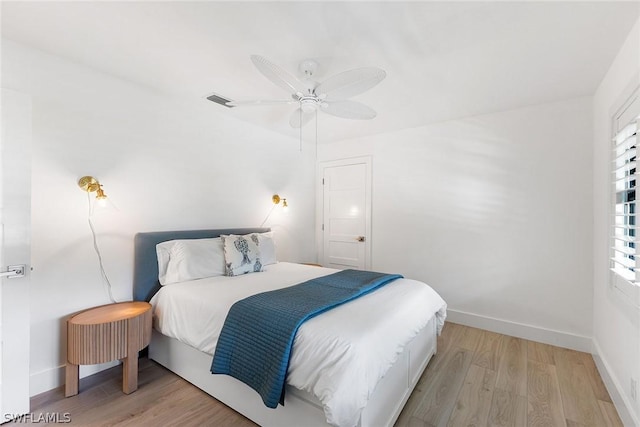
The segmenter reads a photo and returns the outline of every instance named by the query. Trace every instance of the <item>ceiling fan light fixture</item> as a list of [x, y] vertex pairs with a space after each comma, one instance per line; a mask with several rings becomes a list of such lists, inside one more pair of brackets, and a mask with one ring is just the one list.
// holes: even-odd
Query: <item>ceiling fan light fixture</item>
[[[319, 83], [311, 79], [318, 67], [318, 63], [310, 59], [301, 62], [298, 69], [304, 74], [304, 79], [300, 80], [261, 56], [257, 55], [251, 55], [251, 59], [258, 70], [266, 78], [292, 95], [293, 101], [275, 101], [277, 103], [299, 103], [299, 108], [292, 113], [289, 120], [290, 125], [294, 128], [300, 128], [310, 121], [319, 108], [325, 113], [341, 118], [363, 120], [368, 120], [376, 117], [376, 112], [366, 105], [347, 99], [366, 91], [375, 86], [386, 77], [386, 71], [373, 67], [366, 67], [349, 70], [335, 75]], [[242, 103], [252, 105], [273, 105], [274, 101], [266, 101], [259, 100]], [[229, 102], [227, 106], [239, 106], [239, 102]]]
[[316, 100], [312, 99], [301, 99], [300, 104], [300, 109], [301, 109], [303, 113], [310, 113], [315, 111], [317, 107], [317, 103]]

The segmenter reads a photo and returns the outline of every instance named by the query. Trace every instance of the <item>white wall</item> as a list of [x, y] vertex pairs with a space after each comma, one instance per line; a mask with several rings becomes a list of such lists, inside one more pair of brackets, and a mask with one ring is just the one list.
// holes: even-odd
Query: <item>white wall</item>
[[[276, 192], [287, 198], [290, 208], [287, 216], [276, 210], [267, 224], [275, 230], [280, 260], [307, 261], [315, 259], [313, 174], [315, 150], [308, 148], [300, 152], [296, 141], [223, 115], [219, 106], [203, 99], [176, 99], [3, 39], [2, 50], [2, 86], [31, 95], [33, 108], [32, 230], [31, 339], [31, 395], [41, 392], [62, 384], [61, 367], [65, 360], [65, 316], [75, 311], [109, 302], [100, 279], [87, 221], [87, 196], [76, 184], [79, 176], [96, 175], [118, 210], [105, 210], [94, 217], [106, 269], [114, 286], [115, 298], [120, 301], [131, 299], [133, 234], [140, 231], [259, 226], [272, 206], [271, 195]], [[93, 371], [83, 367], [82, 375]]]
[[620, 413], [625, 419], [627, 425], [640, 425], [640, 403], [632, 400], [630, 383], [631, 377], [640, 380], [640, 310], [632, 304], [616, 290], [609, 286], [608, 264], [608, 235], [610, 220], [608, 215], [610, 200], [610, 168], [609, 164], [612, 132], [612, 116], [636, 87], [640, 86], [640, 19], [635, 25], [611, 67], [595, 93], [593, 106], [594, 116], [594, 142], [593, 146], [594, 192], [593, 206], [594, 218], [593, 232], [594, 236], [593, 256], [594, 260], [594, 306], [593, 321], [595, 352], [599, 359], [602, 375], [610, 381], [608, 385]]
[[515, 335], [584, 350], [590, 349], [592, 299], [591, 156], [591, 97], [558, 102], [424, 126], [375, 136], [320, 146], [319, 160], [329, 160], [364, 155], [373, 156], [372, 269], [401, 273], [408, 277], [423, 280], [437, 290], [448, 303], [451, 320]]

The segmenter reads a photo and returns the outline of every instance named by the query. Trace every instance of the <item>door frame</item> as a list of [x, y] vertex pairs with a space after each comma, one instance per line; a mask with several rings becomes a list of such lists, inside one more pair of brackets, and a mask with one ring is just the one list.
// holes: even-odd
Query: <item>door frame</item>
[[365, 214], [365, 269], [372, 269], [372, 166], [372, 156], [360, 156], [354, 157], [317, 162], [316, 179], [316, 250], [318, 262], [324, 266], [325, 265], [324, 252], [324, 233], [323, 229], [324, 219], [324, 187], [323, 183], [324, 171], [327, 168], [360, 164], [366, 164]]

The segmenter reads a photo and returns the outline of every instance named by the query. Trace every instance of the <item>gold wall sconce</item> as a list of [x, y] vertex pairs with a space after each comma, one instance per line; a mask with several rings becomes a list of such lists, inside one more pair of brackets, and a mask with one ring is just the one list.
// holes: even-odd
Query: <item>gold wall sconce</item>
[[102, 260], [102, 255], [100, 251], [94, 226], [91, 218], [93, 211], [89, 194], [95, 191], [97, 204], [102, 207], [107, 206], [107, 197], [102, 188], [102, 186], [96, 178], [91, 176], [84, 176], [79, 179], [77, 184], [83, 191], [87, 192], [89, 207], [88, 221], [90, 228], [93, 242], [93, 246], [97, 256], [102, 280], [106, 288], [109, 298], [113, 304], [116, 302], [112, 292], [112, 286], [104, 267]]
[[272, 202], [276, 205], [280, 203], [281, 200], [283, 203], [283, 210], [285, 210], [285, 212], [288, 208], [288, 204], [286, 198], [282, 198], [277, 194], [276, 194], [272, 196]]
[[105, 206], [107, 201], [107, 196], [102, 188], [102, 186], [97, 179], [91, 176], [84, 176], [78, 180], [78, 186], [83, 190], [89, 193], [92, 192], [96, 192], [96, 197], [97, 203], [101, 206]]
[[288, 204], [286, 198], [282, 198], [277, 194], [273, 194], [272, 199], [273, 205], [269, 212], [259, 227], [263, 227], [271, 215], [276, 206], [279, 205], [281, 201], [283, 210], [284, 213], [288, 212]]

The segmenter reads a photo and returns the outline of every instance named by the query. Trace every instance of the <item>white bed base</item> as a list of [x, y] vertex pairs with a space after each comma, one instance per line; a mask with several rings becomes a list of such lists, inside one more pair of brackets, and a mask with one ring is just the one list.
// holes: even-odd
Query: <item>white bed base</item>
[[[149, 357], [248, 418], [264, 427], [272, 426], [277, 427], [302, 425], [306, 427], [327, 426], [325, 416], [321, 405], [317, 398], [309, 393], [287, 386], [284, 406], [280, 405], [275, 409], [266, 408], [257, 392], [243, 383], [227, 375], [214, 375], [210, 373], [212, 356], [170, 337], [165, 336], [154, 330], [149, 350]], [[361, 416], [359, 426], [364, 427], [392, 426], [396, 420], [437, 347], [435, 315], [427, 325], [407, 346], [396, 362], [378, 384]]]

